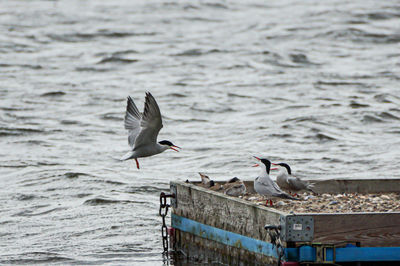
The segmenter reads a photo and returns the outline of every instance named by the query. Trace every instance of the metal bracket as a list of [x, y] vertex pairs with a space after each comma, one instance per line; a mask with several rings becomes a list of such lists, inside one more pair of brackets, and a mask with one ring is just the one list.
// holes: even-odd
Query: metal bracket
[[294, 215], [290, 215], [284, 216], [283, 214], [280, 218], [281, 230], [281, 236], [283, 241], [290, 242], [309, 242], [313, 240], [314, 232], [314, 221], [312, 216]]
[[[336, 255], [336, 249], [334, 245], [326, 245], [314, 244], [313, 246], [315, 247], [316, 253], [316, 262], [319, 263], [335, 263]], [[327, 249], [329, 248], [333, 250], [333, 256], [332, 260], [328, 261], [327, 258]]]
[[175, 184], [170, 184], [170, 193], [175, 196], [170, 199], [171, 202], [171, 206], [174, 208], [177, 208], [177, 188]]

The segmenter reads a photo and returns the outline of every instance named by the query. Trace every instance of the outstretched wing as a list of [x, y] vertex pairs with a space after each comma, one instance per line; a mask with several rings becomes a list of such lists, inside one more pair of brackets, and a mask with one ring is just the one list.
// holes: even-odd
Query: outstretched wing
[[133, 149], [135, 141], [140, 132], [141, 128], [140, 127], [142, 116], [139, 111], [134, 102], [130, 96], [128, 96], [127, 101], [127, 107], [124, 122], [125, 130], [126, 128], [129, 132], [128, 141], [129, 144]]
[[144, 110], [140, 124], [141, 129], [139, 133], [136, 138], [134, 145], [135, 148], [152, 143], [156, 143], [158, 134], [162, 127], [163, 127], [162, 122], [161, 114], [157, 103], [151, 93], [147, 92], [146, 94]]

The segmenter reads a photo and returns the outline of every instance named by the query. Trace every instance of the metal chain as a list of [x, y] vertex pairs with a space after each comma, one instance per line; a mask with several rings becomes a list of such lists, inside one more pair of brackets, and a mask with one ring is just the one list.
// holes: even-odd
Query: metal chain
[[281, 226], [267, 225], [266, 224], [265, 228], [268, 232], [270, 239], [271, 244], [273, 244], [276, 248], [278, 256], [278, 264], [276, 265], [280, 266], [281, 265], [281, 261], [284, 256], [284, 248], [281, 241], [280, 234]]
[[163, 192], [161, 192], [160, 197], [160, 205], [159, 214], [162, 218], [162, 222], [161, 231], [163, 246], [163, 254], [169, 253], [168, 252], [168, 248], [169, 250], [168, 243], [168, 229], [166, 223], [166, 216], [167, 216], [170, 205], [171, 204], [167, 204], [167, 198], [172, 198], [176, 197], [172, 194], [166, 194]]

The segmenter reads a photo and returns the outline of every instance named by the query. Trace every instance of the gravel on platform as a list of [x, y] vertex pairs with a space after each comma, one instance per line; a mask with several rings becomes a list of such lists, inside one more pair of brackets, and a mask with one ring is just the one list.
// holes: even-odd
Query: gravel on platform
[[249, 201], [285, 212], [290, 213], [342, 213], [365, 212], [400, 212], [400, 195], [396, 193], [385, 193], [363, 194], [352, 193], [336, 194], [327, 194], [315, 195], [308, 193], [303, 193], [298, 196], [301, 201], [273, 198], [273, 206], [266, 205], [266, 198], [258, 194], [247, 194], [238, 197]]

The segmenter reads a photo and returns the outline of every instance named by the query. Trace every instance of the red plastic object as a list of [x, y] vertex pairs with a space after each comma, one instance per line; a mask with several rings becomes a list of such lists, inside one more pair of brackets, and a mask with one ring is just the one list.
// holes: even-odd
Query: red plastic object
[[281, 266], [298, 266], [301, 264], [298, 262], [281, 262]]
[[174, 236], [175, 234], [175, 228], [171, 227], [167, 227], [167, 232], [169, 236]]

